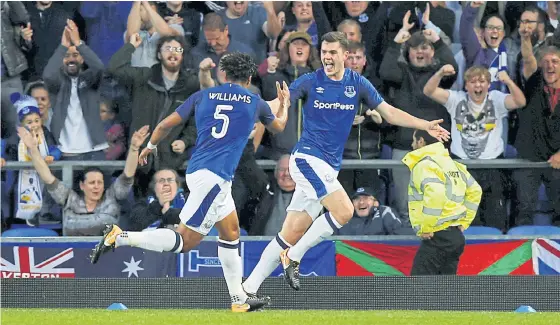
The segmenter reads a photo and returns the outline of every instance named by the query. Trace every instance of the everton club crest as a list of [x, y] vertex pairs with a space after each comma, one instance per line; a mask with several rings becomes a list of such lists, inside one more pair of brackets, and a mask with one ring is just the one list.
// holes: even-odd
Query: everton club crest
[[347, 86], [346, 85], [345, 90], [344, 94], [349, 98], [353, 98], [356, 94], [356, 90], [355, 92], [354, 86]]

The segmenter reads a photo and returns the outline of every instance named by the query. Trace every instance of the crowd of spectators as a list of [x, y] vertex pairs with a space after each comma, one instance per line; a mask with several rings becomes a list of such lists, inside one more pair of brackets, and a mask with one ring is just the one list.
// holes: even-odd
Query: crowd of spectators
[[[291, 83], [303, 74], [320, 68], [320, 37], [331, 30], [343, 31], [351, 42], [345, 66], [367, 77], [390, 104], [426, 120], [440, 119], [453, 136], [447, 145], [454, 159], [491, 159], [518, 158], [549, 163], [552, 169], [472, 169], [472, 174], [485, 190], [474, 224], [493, 227], [505, 231], [514, 226], [536, 224], [560, 224], [560, 56], [559, 1], [522, 2], [440, 1], [419, 2], [315, 1], [230, 1], [180, 2], [127, 1], [37, 2], [1, 1], [1, 104], [2, 166], [8, 161], [31, 161], [36, 169], [29, 171], [2, 171], [2, 230], [19, 223], [34, 226], [59, 224], [62, 235], [100, 235], [105, 223], [118, 223], [126, 229], [135, 230], [177, 226], [180, 211], [190, 191], [182, 182], [183, 166], [191, 154], [197, 136], [194, 118], [175, 128], [159, 146], [159, 154], [143, 166], [137, 166], [138, 152], [146, 146], [148, 133], [198, 89], [226, 82], [217, 66], [221, 57], [232, 50], [251, 54], [259, 66], [251, 90], [267, 100], [274, 99], [276, 81]], [[302, 130], [303, 102], [291, 107], [285, 132], [273, 136], [257, 125], [248, 142], [234, 179], [233, 194], [242, 228], [252, 235], [275, 235], [280, 229], [295, 186], [288, 169], [288, 157]], [[413, 234], [408, 218], [407, 195], [409, 173], [404, 170], [343, 169], [338, 177], [355, 205], [354, 219], [339, 231], [341, 235], [388, 235]], [[359, 106], [344, 153], [344, 159], [402, 159], [411, 149], [413, 130], [392, 126], [367, 107]], [[55, 160], [78, 161], [126, 160], [123, 173], [92, 167], [76, 173], [72, 186], [61, 183], [61, 173], [47, 166]], [[273, 174], [259, 168], [256, 159], [271, 159], [278, 162]]]

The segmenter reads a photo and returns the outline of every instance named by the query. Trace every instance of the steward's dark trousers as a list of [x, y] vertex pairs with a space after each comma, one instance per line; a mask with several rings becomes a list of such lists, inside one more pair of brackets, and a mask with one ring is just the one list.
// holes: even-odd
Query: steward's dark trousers
[[441, 231], [435, 232], [433, 237], [428, 240], [422, 240], [420, 247], [415, 256], [411, 272], [411, 276], [420, 275], [456, 275], [460, 256], [463, 252], [465, 244], [465, 238], [459, 227], [450, 227]]

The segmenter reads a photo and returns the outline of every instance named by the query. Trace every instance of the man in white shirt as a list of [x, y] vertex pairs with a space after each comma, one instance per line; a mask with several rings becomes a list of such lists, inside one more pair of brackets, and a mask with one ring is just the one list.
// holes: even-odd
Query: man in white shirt
[[[489, 91], [491, 76], [487, 68], [480, 66], [473, 66], [464, 73], [464, 81], [467, 92], [447, 90], [439, 87], [439, 83], [443, 77], [456, 74], [452, 65], [445, 65], [437, 73], [433, 75], [424, 87], [424, 94], [439, 103], [445, 106], [452, 119], [451, 134], [452, 139], [451, 150], [452, 155], [461, 159], [492, 159], [501, 158], [505, 149], [505, 144], [502, 136], [504, 125], [504, 117], [508, 117], [508, 111], [523, 107], [527, 104], [524, 94], [508, 75], [506, 71], [500, 71], [496, 77], [509, 88], [510, 94], [503, 93], [497, 90]], [[503, 172], [498, 169], [474, 169], [471, 174], [477, 179], [483, 190], [483, 194], [478, 216], [475, 220], [475, 225], [482, 220], [485, 225], [505, 230], [506, 224], [506, 212], [503, 194]]]

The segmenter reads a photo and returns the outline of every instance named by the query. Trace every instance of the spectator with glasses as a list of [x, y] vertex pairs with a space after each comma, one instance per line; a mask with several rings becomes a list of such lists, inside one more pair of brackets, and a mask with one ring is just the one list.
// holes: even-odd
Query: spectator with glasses
[[128, 15], [127, 29], [124, 35], [124, 43], [129, 42], [134, 35], [138, 34], [140, 39], [140, 43], [136, 48], [132, 56], [131, 63], [132, 67], [150, 67], [159, 62], [156, 49], [160, 49], [157, 45], [161, 38], [167, 36], [179, 36], [184, 37], [184, 31], [182, 26], [178, 24], [169, 24], [158, 14], [156, 2], [152, 1], [136, 1], [132, 6], [129, 16]]
[[[529, 35], [532, 46], [533, 52], [536, 55], [539, 49], [548, 45], [547, 39], [552, 40], [553, 30], [552, 26], [548, 20], [546, 12], [537, 7], [529, 6], [523, 12], [518, 23], [518, 34], [520, 35], [520, 39], [527, 38], [523, 35]], [[524, 61], [522, 55], [522, 53], [518, 52], [516, 66], [516, 82], [524, 91], [527, 78], [524, 77]]]
[[174, 227], [180, 223], [179, 214], [185, 202], [185, 198], [184, 193], [181, 187], [181, 181], [177, 171], [170, 169], [161, 169], [154, 174], [150, 183], [150, 189], [153, 194], [146, 199], [141, 199], [137, 201], [130, 214], [120, 220], [119, 224], [130, 231], [139, 231], [167, 227]]
[[[142, 41], [139, 34], [135, 34], [130, 37], [130, 42], [124, 45], [111, 59], [109, 65], [109, 71], [119, 82], [132, 88], [132, 119], [130, 127], [131, 133], [145, 125], [149, 125], [152, 130], [164, 118], [176, 110], [190, 95], [199, 90], [200, 87], [197, 74], [190, 70], [181, 69], [184, 53], [185, 39], [179, 36], [167, 36], [160, 38], [157, 47], [157, 57], [158, 63], [149, 68], [145, 67], [133, 67], [131, 63], [133, 54]], [[192, 120], [188, 124], [184, 122], [172, 130], [168, 137], [159, 144], [158, 156], [151, 156], [147, 164], [138, 171], [144, 175], [163, 168], [180, 169], [187, 157], [187, 149], [196, 143], [196, 129]], [[137, 188], [144, 189], [148, 188], [149, 177], [138, 177], [142, 183]], [[142, 196], [146, 193], [136, 193]]]
[[466, 62], [465, 70], [472, 66], [482, 66], [489, 69], [491, 78], [490, 83], [490, 91], [495, 90], [507, 92], [507, 85], [498, 79], [498, 72], [502, 71], [506, 71], [513, 80], [515, 76], [516, 55], [519, 53], [519, 47], [511, 38], [505, 38], [505, 24], [503, 19], [498, 15], [493, 15], [483, 18], [481, 22], [482, 35], [485, 43], [485, 48], [480, 44], [479, 39], [474, 30], [474, 24], [481, 6], [485, 3], [481, 1], [472, 1], [470, 5], [464, 8], [461, 18], [460, 31], [460, 39]]

